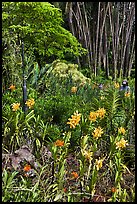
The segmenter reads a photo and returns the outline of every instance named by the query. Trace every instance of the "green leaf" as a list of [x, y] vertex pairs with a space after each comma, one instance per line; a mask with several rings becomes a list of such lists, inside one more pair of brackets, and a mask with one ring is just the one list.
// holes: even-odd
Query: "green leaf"
[[41, 143], [37, 137], [36, 139], [36, 145], [39, 149], [41, 147]]
[[118, 181], [119, 173], [120, 172], [116, 171], [115, 180], [116, 183]]
[[62, 194], [58, 194], [58, 196], [57, 194], [54, 200], [55, 201], [56, 201], [62, 198]]
[[35, 113], [34, 115], [34, 110], [30, 110], [32, 111], [30, 112], [26, 115], [25, 121], [26, 123], [29, 122], [33, 117], [34, 119]]
[[35, 84], [33, 85], [37, 85], [39, 73], [39, 70], [38, 63], [35, 63], [34, 66], [34, 70], [32, 71], [34, 71], [33, 75], [34, 73], [34, 79], [33, 77], [32, 85]]

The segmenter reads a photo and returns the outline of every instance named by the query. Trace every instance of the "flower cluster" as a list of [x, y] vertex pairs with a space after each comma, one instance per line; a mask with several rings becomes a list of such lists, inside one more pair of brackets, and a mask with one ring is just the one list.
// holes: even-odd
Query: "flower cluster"
[[125, 147], [127, 146], [125, 145], [129, 145], [128, 144], [126, 140], [125, 141], [123, 137], [119, 142], [116, 142], [116, 149], [121, 149]]
[[15, 89], [15, 85], [12, 85], [8, 88], [12, 91], [16, 90]]
[[71, 88], [71, 92], [74, 93], [78, 92], [77, 91], [77, 86], [76, 88], [75, 86]]
[[81, 118], [81, 114], [79, 113], [77, 112], [79, 111], [74, 112], [74, 115], [70, 116], [73, 117], [68, 119], [70, 121], [66, 123], [70, 125], [70, 128], [75, 128], [77, 124], [78, 126], [79, 123]]
[[34, 99], [30, 99], [28, 100], [27, 100], [25, 104], [29, 107], [29, 109], [33, 108], [33, 107], [35, 103]]
[[119, 133], [124, 135], [126, 131], [123, 127], [120, 127], [118, 130]]
[[33, 177], [35, 174], [34, 170], [33, 170], [29, 164], [26, 164], [23, 169], [24, 171], [24, 176], [27, 177]]
[[58, 140], [55, 142], [55, 146], [62, 147], [60, 146], [64, 146], [64, 141]]
[[82, 155], [88, 160], [92, 160], [93, 152], [92, 152], [88, 150], [89, 151], [85, 150], [82, 150]]
[[101, 137], [102, 133], [103, 135], [103, 130], [100, 126], [97, 128], [95, 128], [94, 132], [92, 134], [94, 138], [99, 139], [97, 138]]
[[31, 170], [31, 166], [27, 164], [25, 165], [23, 170], [26, 172], [27, 172]]
[[71, 174], [73, 177], [73, 178], [77, 179], [75, 178], [78, 178], [78, 176], [77, 172], [74, 172], [74, 170]]
[[20, 107], [20, 103], [13, 103], [12, 105], [12, 109], [13, 111], [17, 111]]
[[98, 171], [102, 166], [103, 160], [105, 159], [98, 159], [100, 160], [96, 159], [95, 163], [97, 170]]
[[115, 88], [119, 88], [120, 86], [118, 82], [115, 82], [114, 86]]
[[114, 186], [113, 188], [112, 186], [111, 191], [113, 193], [117, 192], [117, 190]]
[[90, 112], [89, 119], [91, 121], [95, 122], [97, 118], [97, 117], [102, 118], [104, 118], [106, 111], [104, 108], [99, 108], [98, 110], [94, 112]]
[[130, 92], [125, 92], [125, 97], [130, 97]]
[[106, 112], [107, 111], [103, 108], [98, 108], [100, 109], [96, 111], [98, 117], [103, 118], [104, 118], [104, 116]]
[[95, 122], [97, 118], [97, 113], [95, 112], [90, 112], [89, 119], [91, 121]]

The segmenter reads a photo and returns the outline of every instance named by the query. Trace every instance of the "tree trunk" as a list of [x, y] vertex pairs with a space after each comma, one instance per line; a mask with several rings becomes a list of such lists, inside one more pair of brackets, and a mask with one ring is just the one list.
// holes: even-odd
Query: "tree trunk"
[[132, 65], [134, 61], [135, 53], [135, 32], [134, 35], [132, 45], [130, 57], [129, 64], [127, 77], [130, 77]]
[[124, 65], [123, 72], [124, 77], [126, 77], [128, 72], [129, 62], [130, 53], [131, 47], [131, 42], [132, 32], [130, 32], [129, 38], [127, 42], [127, 45], [125, 55], [125, 60], [124, 63], [125, 61]]
[[95, 59], [94, 72], [95, 78], [97, 74], [97, 66], [98, 52], [98, 43], [99, 39], [98, 38], [99, 34], [99, 30], [100, 18], [100, 3], [99, 1], [98, 9], [98, 13], [97, 26], [96, 37], [96, 41], [95, 54]]
[[108, 55], [108, 51], [107, 38], [107, 29], [105, 24], [104, 40], [105, 38], [104, 47], [104, 55], [103, 56], [104, 68], [106, 71], [106, 76], [108, 79], [109, 75], [109, 68]]
[[[75, 35], [75, 33], [73, 23], [73, 19], [72, 21], [73, 17], [73, 13], [72, 2], [69, 2], [69, 23], [71, 31], [74, 37]], [[78, 56], [77, 56], [76, 60], [77, 58], [77, 62], [80, 68], [80, 60]], [[68, 3], [68, 2], [67, 1], [67, 3]]]
[[[132, 27], [134, 19], [134, 15], [135, 9], [134, 5], [132, 5], [132, 8], [131, 8], [128, 20], [128, 25], [126, 31], [126, 37], [124, 45], [123, 54], [121, 64], [121, 70], [123, 68], [124, 64], [126, 51], [127, 45], [128, 39], [129, 41], [130, 32], [132, 32]], [[124, 78], [124, 74], [123, 72], [123, 76]]]
[[115, 42], [114, 27], [114, 22], [112, 22], [112, 15], [111, 17], [112, 11], [112, 4], [109, 3], [111, 2], [108, 2], [109, 6], [109, 14], [110, 26], [112, 37], [112, 50], [114, 62], [113, 75], [113, 79], [116, 79], [116, 72], [117, 66], [116, 55]]
[[83, 8], [85, 19], [87, 31], [88, 41], [88, 49], [90, 61], [89, 63], [91, 72], [92, 74], [92, 62], [93, 58], [92, 53], [91, 41], [91, 37], [89, 36], [91, 36], [89, 27], [88, 22], [87, 16], [85, 8], [84, 2], [82, 2]]
[[86, 30], [84, 19], [83, 19], [80, 7], [80, 2], [77, 2], [77, 6], [80, 18], [80, 22], [81, 22], [83, 34], [85, 43], [85, 46], [88, 52], [87, 55], [88, 63], [89, 67], [91, 67], [90, 62], [90, 57], [88, 47], [88, 42], [86, 34], [87, 30], [86, 32], [87, 28]]
[[[102, 51], [102, 42], [103, 38], [102, 40], [104, 28], [105, 26], [106, 18], [108, 10], [108, 3], [106, 8], [106, 10], [104, 5], [104, 16], [102, 26], [100, 30], [100, 36], [99, 51], [98, 66], [99, 67], [101, 67], [101, 56], [103, 56], [104, 55]], [[105, 59], [105, 65], [106, 67], [106, 62], [105, 58], [103, 58], [103, 62]], [[108, 40], [105, 38], [106, 42]], [[106, 44], [108, 42], [104, 43]], [[106, 37], [106, 35], [104, 36]]]

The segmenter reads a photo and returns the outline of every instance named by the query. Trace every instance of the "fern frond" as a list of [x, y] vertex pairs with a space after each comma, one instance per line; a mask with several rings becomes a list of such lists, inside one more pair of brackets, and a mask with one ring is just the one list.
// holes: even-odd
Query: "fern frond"
[[106, 101], [105, 101], [104, 105], [107, 111], [108, 115], [109, 116], [113, 117], [116, 113], [121, 104], [121, 100], [120, 95], [118, 90], [111, 89], [107, 89], [109, 90], [106, 90], [104, 94], [105, 94]]

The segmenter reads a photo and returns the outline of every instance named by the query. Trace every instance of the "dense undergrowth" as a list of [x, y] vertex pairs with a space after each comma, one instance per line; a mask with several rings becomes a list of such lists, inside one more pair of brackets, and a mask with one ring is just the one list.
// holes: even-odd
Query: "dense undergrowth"
[[[109, 80], [100, 81], [103, 83], [103, 88], [99, 90], [98, 82], [93, 80], [89, 83], [83, 83], [73, 82], [71, 76], [63, 80], [57, 77], [47, 77], [45, 85], [40, 87], [32, 88], [31, 85], [27, 85], [28, 100], [26, 104], [28, 108], [26, 116], [24, 117], [22, 95], [22, 87], [18, 84], [14, 84], [9, 89], [5, 89], [3, 93], [3, 116], [2, 123], [3, 127], [2, 131], [3, 143], [3, 154], [13, 153], [23, 145], [29, 146], [37, 162], [37, 167], [30, 163], [26, 162], [18, 169], [12, 168], [7, 168], [3, 161], [2, 182], [2, 198], [3, 202], [51, 202], [55, 201], [70, 202], [96, 202], [100, 201], [105, 202], [135, 202], [135, 180], [134, 176], [135, 164], [134, 160], [135, 156], [134, 148], [135, 144], [135, 101], [134, 80], [130, 80], [129, 84], [131, 88], [130, 94], [125, 94], [125, 92], [119, 90], [120, 80], [116, 82]], [[47, 148], [47, 154], [43, 153], [43, 148]], [[29, 174], [33, 169], [33, 175]]]

